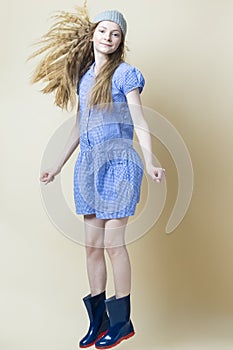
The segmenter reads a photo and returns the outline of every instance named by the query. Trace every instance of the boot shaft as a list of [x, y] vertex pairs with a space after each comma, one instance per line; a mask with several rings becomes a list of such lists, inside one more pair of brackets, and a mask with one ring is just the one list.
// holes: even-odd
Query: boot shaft
[[95, 296], [91, 296], [91, 294], [87, 295], [84, 299], [83, 297], [83, 301], [86, 307], [90, 321], [91, 322], [93, 322], [96, 318], [97, 317], [105, 312], [105, 300], [106, 298], [105, 291]]
[[110, 325], [111, 327], [119, 323], [127, 323], [130, 319], [130, 295], [121, 298], [117, 298], [114, 296], [110, 298], [105, 301], [108, 314], [108, 315], [110, 319]]

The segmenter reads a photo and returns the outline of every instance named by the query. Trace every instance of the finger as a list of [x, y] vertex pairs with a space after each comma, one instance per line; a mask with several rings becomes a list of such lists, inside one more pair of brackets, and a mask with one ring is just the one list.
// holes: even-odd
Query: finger
[[160, 178], [159, 178], [158, 174], [155, 176], [153, 176], [153, 180], [157, 182], [160, 182]]
[[40, 178], [42, 180], [47, 178], [48, 177], [48, 173], [45, 173], [41, 175]]
[[48, 178], [47, 183], [49, 183], [53, 181], [54, 179], [54, 175], [50, 175]]
[[41, 178], [42, 183], [43, 182], [48, 181], [51, 177], [53, 175], [46, 173], [48, 174], [44, 174]]
[[49, 177], [47, 174], [47, 176], [43, 175], [45, 176], [40, 177], [40, 181], [44, 183], [48, 181]]
[[156, 180], [157, 182], [161, 182], [163, 174], [161, 171], [158, 171], [158, 174]]
[[164, 172], [162, 170], [160, 173], [160, 179], [162, 179], [164, 175]]
[[46, 182], [47, 180], [47, 178], [40, 178], [41, 183], [42, 182]]

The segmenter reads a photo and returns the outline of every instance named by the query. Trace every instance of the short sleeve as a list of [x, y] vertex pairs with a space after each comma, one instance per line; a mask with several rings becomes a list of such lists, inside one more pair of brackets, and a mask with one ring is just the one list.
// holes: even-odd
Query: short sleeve
[[121, 80], [121, 91], [126, 95], [131, 91], [137, 88], [139, 88], [139, 92], [141, 93], [145, 84], [145, 80], [142, 74], [137, 68], [129, 66], [129, 67], [124, 73]]

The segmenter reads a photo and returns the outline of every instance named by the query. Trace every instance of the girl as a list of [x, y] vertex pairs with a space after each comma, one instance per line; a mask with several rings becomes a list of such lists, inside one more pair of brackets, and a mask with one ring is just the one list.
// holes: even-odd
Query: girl
[[[57, 16], [59, 20], [43, 38], [41, 42], [44, 46], [31, 57], [49, 51], [34, 73], [33, 82], [42, 81], [47, 82], [47, 86], [42, 91], [46, 93], [55, 92], [55, 103], [62, 108], [75, 105], [74, 93], [76, 89], [79, 97], [79, 105], [75, 124], [61, 155], [51, 168], [42, 172], [40, 179], [44, 184], [51, 183], [79, 144], [80, 150], [74, 169], [74, 197], [77, 214], [84, 215], [87, 272], [90, 286], [90, 294], [83, 299], [90, 319], [89, 330], [79, 344], [82, 349], [94, 345], [98, 349], [109, 349], [134, 335], [134, 329], [130, 317], [130, 305], [131, 271], [129, 258], [124, 239], [128, 217], [134, 214], [140, 195], [140, 189], [143, 172], [143, 163], [132, 145], [134, 128], [141, 146], [147, 173], [158, 182], [162, 180], [164, 169], [155, 167], [152, 162], [151, 141], [148, 127], [142, 112], [140, 94], [144, 86], [144, 79], [140, 71], [124, 62], [124, 47], [127, 24], [122, 14], [114, 9], [98, 14], [91, 23], [84, 8], [77, 8], [77, 14], [62, 13]], [[105, 300], [106, 278], [105, 249], [110, 259], [114, 278], [115, 296]]]

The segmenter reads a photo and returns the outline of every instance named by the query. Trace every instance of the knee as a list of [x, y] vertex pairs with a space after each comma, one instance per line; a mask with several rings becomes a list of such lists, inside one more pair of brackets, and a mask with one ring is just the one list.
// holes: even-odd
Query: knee
[[94, 259], [102, 258], [104, 255], [104, 250], [103, 248], [99, 248], [88, 246], [86, 246], [86, 254], [87, 258], [96, 258]]
[[108, 255], [110, 259], [112, 259], [116, 257], [123, 256], [121, 255], [125, 253], [125, 247], [123, 246], [119, 247], [107, 247], [106, 250]]

